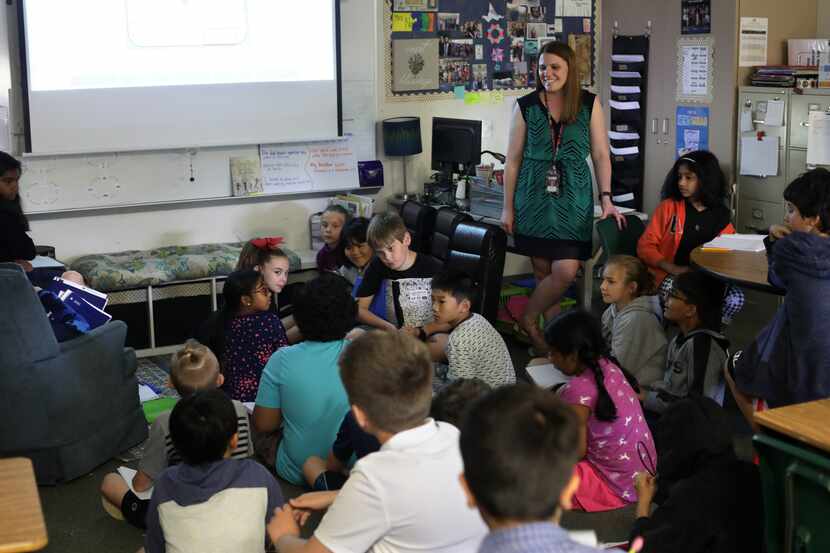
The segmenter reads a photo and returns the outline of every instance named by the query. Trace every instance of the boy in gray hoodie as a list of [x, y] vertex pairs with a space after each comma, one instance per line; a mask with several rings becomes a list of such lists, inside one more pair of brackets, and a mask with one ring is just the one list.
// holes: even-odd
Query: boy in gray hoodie
[[669, 343], [664, 379], [649, 386], [651, 390], [644, 390], [641, 395], [646, 411], [661, 413], [673, 402], [692, 394], [702, 395], [710, 398], [722, 405], [725, 388], [722, 370], [728, 355], [729, 341], [719, 332], [721, 307], [724, 288], [722, 283], [698, 271], [691, 271], [677, 276], [665, 306], [664, 317], [676, 323], [681, 332]]
[[603, 336], [619, 364], [635, 376], [641, 385], [647, 386], [662, 379], [666, 361], [667, 340], [662, 325], [662, 317], [658, 297], [653, 295], [654, 279], [643, 262], [637, 258], [625, 255], [612, 256], [604, 267], [601, 289], [603, 301], [609, 305], [602, 316]]

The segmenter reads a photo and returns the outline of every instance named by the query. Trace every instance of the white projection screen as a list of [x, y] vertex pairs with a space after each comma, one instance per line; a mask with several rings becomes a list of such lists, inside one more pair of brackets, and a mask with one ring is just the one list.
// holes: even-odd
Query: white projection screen
[[337, 0], [33, 0], [24, 0], [19, 14], [23, 21], [22, 52], [25, 80], [24, 109], [27, 119], [27, 151], [38, 154], [124, 151], [304, 141], [337, 137], [340, 129], [337, 54]]

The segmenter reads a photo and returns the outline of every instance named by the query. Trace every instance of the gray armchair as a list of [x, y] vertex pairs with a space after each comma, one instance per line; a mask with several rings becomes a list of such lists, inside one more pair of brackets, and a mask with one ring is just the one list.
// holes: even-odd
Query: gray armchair
[[12, 263], [0, 263], [0, 399], [0, 457], [23, 456], [32, 458], [38, 483], [52, 484], [73, 479], [87, 473], [120, 452], [143, 441], [147, 435], [147, 425], [137, 395], [136, 358], [133, 350], [124, 348], [127, 327], [122, 321], [112, 321], [86, 334], [58, 344], [38, 297], [21, 268]]

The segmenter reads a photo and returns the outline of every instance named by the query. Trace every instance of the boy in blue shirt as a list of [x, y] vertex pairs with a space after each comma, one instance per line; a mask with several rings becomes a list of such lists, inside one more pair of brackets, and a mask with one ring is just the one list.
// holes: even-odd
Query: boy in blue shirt
[[268, 465], [275, 464], [277, 475], [300, 487], [305, 484], [302, 468], [308, 457], [325, 457], [350, 406], [338, 372], [338, 360], [348, 342], [345, 337], [355, 324], [356, 307], [348, 281], [335, 273], [325, 273], [310, 281], [297, 293], [294, 303], [294, 319], [305, 341], [295, 345], [281, 348], [273, 354], [264, 368], [258, 390], [253, 416], [254, 430], [267, 436], [256, 440], [257, 451]]
[[528, 384], [519, 384], [499, 388], [475, 403], [465, 420], [459, 442], [465, 471], [460, 479], [471, 507], [476, 507], [490, 530], [480, 546], [479, 553], [497, 553], [543, 551], [547, 553], [591, 553], [601, 550], [580, 545], [570, 539], [567, 532], [558, 526], [561, 510], [571, 508], [573, 495], [579, 485], [579, 478], [574, 471], [578, 456], [580, 429], [575, 413], [553, 393]]
[[197, 392], [179, 401], [170, 414], [170, 435], [176, 450], [181, 455], [182, 463], [165, 470], [157, 481], [147, 514], [146, 553], [157, 553], [169, 550], [184, 553], [200, 553], [206, 551], [233, 551], [237, 553], [261, 553], [266, 545], [265, 527], [276, 507], [285, 503], [275, 478], [262, 466], [251, 459], [229, 459], [238, 442], [237, 417], [232, 401], [220, 390]]

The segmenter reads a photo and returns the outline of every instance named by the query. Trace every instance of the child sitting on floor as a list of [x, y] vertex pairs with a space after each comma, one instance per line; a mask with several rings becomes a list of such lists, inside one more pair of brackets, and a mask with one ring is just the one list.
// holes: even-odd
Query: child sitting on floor
[[652, 295], [654, 283], [653, 277], [644, 264], [636, 257], [620, 255], [611, 257], [604, 267], [601, 289], [603, 301], [610, 306], [602, 314], [603, 335], [614, 356], [622, 366], [635, 376], [642, 386], [662, 379], [665, 365], [667, 341], [661, 322], [660, 304], [658, 298]]
[[321, 272], [337, 271], [345, 262], [344, 245], [341, 239], [342, 228], [349, 222], [351, 215], [345, 208], [337, 204], [331, 204], [326, 207], [321, 216], [321, 237], [324, 244], [317, 254], [316, 258], [317, 270]]
[[[363, 217], [357, 217], [348, 222], [342, 232], [342, 240], [344, 244], [346, 261], [338, 272], [353, 285], [353, 296], [356, 297], [364, 276], [365, 270], [374, 257], [374, 251], [368, 241], [367, 235], [369, 220]], [[382, 319], [386, 319], [386, 281], [382, 281], [379, 289], [369, 307], [369, 311]]]
[[[432, 276], [440, 270], [440, 263], [433, 257], [419, 254], [409, 249], [411, 237], [399, 215], [391, 211], [373, 216], [368, 229], [368, 239], [377, 254], [366, 269], [363, 280], [357, 292], [359, 311], [358, 317], [361, 323], [385, 330], [404, 328], [408, 332], [423, 339], [437, 331], [449, 332], [449, 325], [439, 325], [432, 322], [431, 285]], [[387, 284], [386, 312], [387, 320], [380, 318], [369, 310], [375, 296], [381, 293], [381, 285], [385, 280]]]
[[[428, 419], [432, 390], [432, 365], [427, 346], [404, 333], [373, 331], [358, 337], [345, 351], [340, 361], [342, 379], [357, 422], [363, 429], [376, 436], [382, 445], [380, 450], [358, 460], [341, 491], [307, 494], [278, 510], [268, 527], [271, 538], [280, 552], [340, 552], [430, 551], [436, 553], [457, 553], [475, 551], [486, 531], [478, 514], [467, 508], [458, 479], [462, 466], [458, 444], [459, 432], [454, 426]], [[309, 541], [300, 540], [298, 522], [304, 522], [311, 508], [328, 510]]]
[[581, 310], [570, 310], [556, 317], [545, 328], [545, 339], [550, 348], [549, 359], [563, 374], [573, 377], [559, 389], [558, 394], [577, 414], [582, 435], [576, 470], [580, 482], [574, 493], [574, 509], [592, 512], [609, 510], [623, 507], [637, 500], [633, 475], [644, 468], [641, 454], [656, 459], [654, 443], [637, 397], [638, 387], [635, 379], [617, 364], [611, 356], [603, 337], [599, 321], [591, 314]]
[[430, 415], [433, 419], [449, 423], [460, 429], [472, 406], [476, 401], [487, 394], [492, 388], [485, 382], [477, 378], [462, 378], [454, 381], [441, 388], [433, 398]]
[[479, 378], [492, 387], [515, 383], [516, 379], [514, 367], [508, 350], [503, 338], [484, 317], [471, 311], [475, 296], [475, 290], [472, 280], [461, 274], [442, 271], [432, 278], [432, 299], [433, 319], [438, 323], [444, 323], [451, 328], [450, 334], [445, 339], [445, 347], [438, 350], [442, 358], [435, 360], [448, 362], [447, 380], [451, 381], [460, 378]]
[[[107, 474], [101, 484], [102, 501], [106, 510], [116, 518], [125, 519], [131, 524], [141, 529], [146, 529], [146, 516], [149, 500], [139, 499], [133, 491], [142, 492], [149, 490], [167, 467], [181, 462], [181, 454], [173, 447], [170, 437], [170, 410], [160, 414], [151, 426], [142, 457], [138, 464], [138, 470], [130, 485], [117, 473]], [[173, 354], [171, 364], [170, 383], [183, 399], [199, 391], [215, 389], [222, 385], [224, 379], [219, 370], [219, 364], [213, 353], [206, 346], [190, 340], [182, 349]], [[250, 435], [248, 412], [240, 402], [233, 401], [237, 422], [238, 441], [231, 454], [231, 458], [242, 459], [252, 456], [254, 451]]]
[[676, 279], [665, 306], [665, 318], [677, 324], [680, 333], [668, 345], [666, 366], [663, 379], [653, 383], [641, 393], [646, 411], [660, 414], [672, 402], [691, 394], [704, 395], [723, 405], [725, 386], [722, 371], [726, 360], [729, 344], [728, 340], [719, 332], [723, 284], [699, 271], [680, 274]]
[[[712, 240], [720, 234], [731, 234], [736, 232], [730, 221], [731, 213], [726, 204], [727, 190], [726, 178], [715, 155], [707, 151], [696, 151], [687, 154], [677, 160], [666, 177], [662, 192], [662, 200], [650, 219], [648, 226], [638, 243], [637, 254], [649, 267], [658, 283], [661, 300], [665, 302], [675, 277], [690, 270], [690, 256], [693, 249]], [[744, 295], [740, 288], [731, 285], [726, 289], [722, 305], [722, 323], [727, 326], [744, 305]]]
[[272, 293], [265, 283], [264, 274], [253, 270], [234, 271], [228, 276], [223, 287], [224, 305], [216, 321], [216, 353], [221, 362], [222, 373], [225, 377], [223, 388], [231, 398], [244, 402], [251, 402], [255, 400], [263, 368], [275, 351], [288, 345], [285, 330], [277, 313], [271, 309]]
[[170, 414], [170, 437], [177, 452], [181, 455], [182, 463], [167, 469], [158, 478], [147, 513], [146, 553], [170, 551], [200, 553], [208, 551], [232, 551], [236, 553], [262, 553], [267, 543], [265, 528], [275, 509], [285, 502], [275, 478], [261, 465], [250, 459], [230, 459], [231, 453], [237, 448], [240, 434], [234, 405], [221, 390], [198, 391], [179, 401]]
[[306, 341], [279, 349], [268, 361], [263, 371], [253, 415], [254, 426], [259, 433], [268, 434], [268, 439], [257, 443], [258, 451], [269, 465], [275, 464], [278, 475], [296, 485], [304, 485], [303, 465], [310, 456], [326, 457], [349, 406], [345, 390], [338, 374], [338, 360], [347, 343], [346, 336], [355, 324], [356, 306], [350, 292], [350, 284], [342, 277], [333, 273], [324, 273], [307, 283], [297, 294], [294, 302], [296, 323]]
[[460, 443], [464, 466], [462, 481], [470, 507], [476, 507], [490, 530], [481, 545], [478, 553], [546, 552], [592, 553], [601, 550], [580, 545], [570, 539], [566, 531], [558, 526], [562, 511], [572, 507], [576, 490], [580, 487], [580, 478], [573, 468], [579, 457], [581, 427], [574, 413], [561, 401], [549, 392], [528, 384], [518, 384], [497, 389], [474, 404], [462, 429]]

